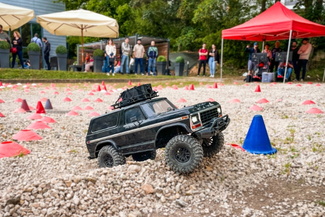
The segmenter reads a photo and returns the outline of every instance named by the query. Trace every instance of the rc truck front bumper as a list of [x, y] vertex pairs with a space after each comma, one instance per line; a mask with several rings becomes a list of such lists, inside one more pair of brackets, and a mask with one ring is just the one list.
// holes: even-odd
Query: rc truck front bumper
[[229, 119], [228, 115], [226, 115], [219, 118], [216, 118], [212, 119], [211, 124], [210, 124], [203, 128], [193, 133], [194, 135], [195, 133], [196, 138], [200, 139], [205, 138], [209, 138], [216, 135], [220, 132], [226, 129], [230, 122], [230, 117]]

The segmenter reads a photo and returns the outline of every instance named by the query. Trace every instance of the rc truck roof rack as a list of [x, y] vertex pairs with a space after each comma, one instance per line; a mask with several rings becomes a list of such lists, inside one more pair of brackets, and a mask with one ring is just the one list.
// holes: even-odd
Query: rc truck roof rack
[[143, 85], [132, 87], [134, 88], [128, 89], [126, 90], [121, 93], [117, 101], [112, 106], [115, 108], [113, 109], [124, 107], [139, 102], [159, 96], [157, 92], [152, 90], [151, 84], [143, 84]]

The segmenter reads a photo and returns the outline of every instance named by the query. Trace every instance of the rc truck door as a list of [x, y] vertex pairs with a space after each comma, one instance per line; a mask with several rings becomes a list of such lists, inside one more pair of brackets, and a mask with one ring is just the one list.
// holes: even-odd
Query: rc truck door
[[135, 152], [153, 148], [151, 147], [152, 139], [150, 135], [149, 130], [146, 126], [143, 126], [143, 124], [146, 120], [146, 119], [141, 109], [137, 106], [124, 111], [125, 124], [124, 127], [127, 133], [125, 137], [126, 141], [124, 142], [125, 146], [121, 147], [121, 149], [128, 149], [124, 151], [126, 152]]

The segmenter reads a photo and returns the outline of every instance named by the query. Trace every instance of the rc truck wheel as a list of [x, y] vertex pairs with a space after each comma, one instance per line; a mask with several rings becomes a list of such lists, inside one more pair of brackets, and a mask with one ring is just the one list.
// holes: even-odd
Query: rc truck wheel
[[167, 165], [174, 171], [178, 173], [184, 173], [182, 174], [190, 173], [200, 164], [203, 158], [203, 148], [196, 139], [188, 135], [179, 135], [174, 137], [167, 143], [165, 151], [166, 157], [165, 155]]
[[149, 151], [140, 153], [132, 154], [132, 157], [134, 161], [144, 161], [149, 159], [154, 160], [156, 157], [156, 150], [154, 151]]
[[125, 164], [125, 157], [119, 153], [118, 153], [114, 147], [110, 146], [104, 146], [104, 147], [100, 149], [98, 156], [98, 163], [99, 167], [111, 167], [119, 165]]
[[204, 157], [211, 157], [218, 153], [222, 148], [224, 144], [224, 136], [222, 132], [221, 132], [214, 136], [210, 138], [204, 139], [203, 138], [202, 148], [203, 146]]

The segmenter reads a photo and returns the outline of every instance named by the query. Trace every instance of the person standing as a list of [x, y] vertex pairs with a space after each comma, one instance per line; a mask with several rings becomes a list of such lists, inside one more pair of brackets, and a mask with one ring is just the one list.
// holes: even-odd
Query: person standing
[[7, 41], [10, 45], [10, 39], [7, 33], [3, 31], [3, 27], [0, 23], [0, 41]]
[[216, 63], [219, 64], [219, 54], [214, 43], [213, 45], [212, 43], [212, 47], [210, 51], [209, 52], [209, 61], [208, 59], [209, 63], [210, 73], [210, 77], [214, 77], [215, 76], [216, 68]]
[[151, 45], [148, 49], [147, 55], [148, 57], [148, 74], [151, 74], [156, 75], [156, 59], [158, 55], [158, 49], [155, 45], [155, 41], [151, 41]]
[[253, 48], [248, 45], [246, 47], [245, 52], [249, 54], [248, 59], [248, 72], [246, 81], [249, 82], [251, 81], [252, 76], [254, 76], [255, 63], [252, 60], [253, 53], [260, 53], [260, 51], [258, 47], [258, 43], [256, 42], [255, 41]]
[[12, 40], [12, 47], [16, 48], [17, 50], [17, 52], [16, 53], [12, 53], [12, 68], [16, 67], [15, 66], [16, 59], [17, 55], [18, 55], [22, 68], [24, 68], [23, 58], [22, 53], [22, 41], [20, 33], [18, 31], [14, 31], [13, 36], [14, 36]]
[[140, 71], [143, 76], [144, 74], [144, 70], [143, 63], [144, 65], [144, 60], [143, 58], [145, 53], [145, 49], [143, 45], [141, 43], [141, 39], [138, 39], [136, 44], [133, 49], [133, 55], [135, 59], [135, 68], [134, 70], [136, 75], [138, 71], [138, 65], [140, 65]]
[[48, 71], [49, 70], [51, 70], [50, 62], [49, 57], [50, 57], [51, 45], [49, 41], [48, 41], [46, 37], [43, 37], [42, 40], [44, 43], [44, 59], [46, 63]]
[[198, 50], [199, 56], [199, 62], [198, 75], [199, 77], [200, 73], [202, 65], [203, 65], [203, 71], [202, 75], [205, 76], [206, 69], [206, 65], [208, 53], [208, 50], [206, 49], [206, 45], [204, 42], [202, 45], [202, 48]]
[[109, 76], [111, 71], [113, 76], [115, 75], [114, 70], [114, 66], [116, 54], [116, 47], [112, 40], [113, 39], [109, 39], [105, 48], [106, 55], [106, 59], [108, 66], [107, 75]]
[[291, 45], [290, 50], [292, 53], [292, 63], [294, 71], [296, 75], [297, 78], [298, 67], [299, 57], [300, 55], [298, 53], [299, 48], [296, 41], [293, 41]]
[[269, 44], [265, 44], [264, 47], [264, 51], [263, 49], [262, 53], [266, 53], [267, 54], [267, 58], [269, 62], [268, 65], [270, 65], [270, 62], [272, 58], [272, 51], [268, 48], [270, 47]]
[[302, 44], [297, 53], [297, 54], [301, 55], [299, 56], [298, 69], [296, 76], [297, 76], [296, 79], [299, 80], [300, 78], [300, 72], [302, 68], [302, 74], [301, 81], [304, 81], [306, 73], [306, 69], [309, 58], [312, 50], [312, 46], [309, 42], [309, 40], [308, 38], [304, 38], [302, 42]]
[[280, 47], [280, 41], [276, 41], [275, 43], [275, 47], [272, 50], [272, 57], [270, 67], [270, 71], [273, 72], [274, 67], [275, 69], [275, 73], [277, 70], [280, 62], [278, 61], [276, 61], [276, 53], [282, 52], [282, 49]]
[[129, 57], [131, 49], [129, 42], [129, 38], [125, 38], [125, 40], [122, 44], [121, 46], [122, 52], [121, 70], [121, 74], [123, 74], [125, 71], [127, 75], [128, 74], [130, 73], [129, 68]]
[[33, 39], [32, 37], [31, 42], [36, 43], [41, 49], [42, 47], [42, 42], [40, 38], [38, 37], [38, 33], [35, 33]]

